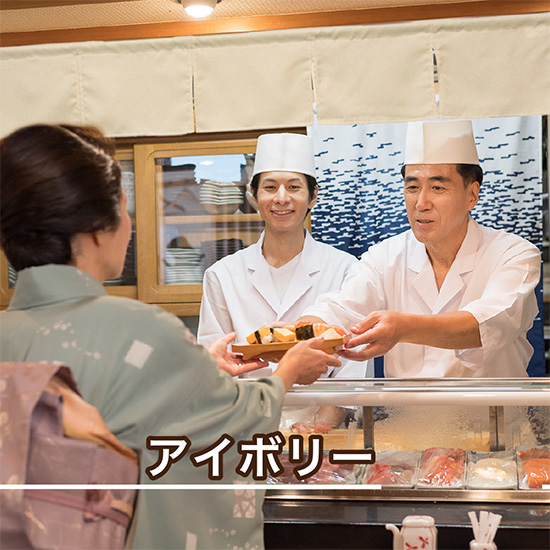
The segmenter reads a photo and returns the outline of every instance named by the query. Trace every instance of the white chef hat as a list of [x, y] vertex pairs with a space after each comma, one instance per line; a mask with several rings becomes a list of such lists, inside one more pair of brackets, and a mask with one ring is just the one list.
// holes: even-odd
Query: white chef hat
[[404, 164], [465, 164], [480, 165], [474, 138], [471, 120], [445, 120], [445, 121], [411, 122], [407, 125], [406, 148]]
[[283, 133], [261, 134], [258, 139], [253, 172], [252, 176], [263, 172], [280, 171], [285, 171], [301, 173], [315, 177], [314, 155], [313, 148], [313, 140], [309, 137], [303, 134]]

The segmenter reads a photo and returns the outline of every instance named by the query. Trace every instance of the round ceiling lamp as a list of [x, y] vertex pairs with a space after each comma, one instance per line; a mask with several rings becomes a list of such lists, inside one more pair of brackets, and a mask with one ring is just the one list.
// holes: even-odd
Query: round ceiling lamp
[[221, 0], [178, 0], [182, 5], [188, 15], [197, 18], [201, 18], [206, 17], [211, 14], [215, 7], [217, 3], [221, 2]]

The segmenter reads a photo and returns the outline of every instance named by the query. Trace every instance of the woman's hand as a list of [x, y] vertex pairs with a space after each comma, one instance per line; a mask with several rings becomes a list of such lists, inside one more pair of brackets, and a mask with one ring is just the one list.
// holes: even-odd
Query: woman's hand
[[296, 383], [304, 385], [311, 384], [323, 374], [327, 372], [329, 366], [336, 367], [341, 366], [341, 362], [336, 356], [328, 354], [320, 349], [324, 341], [322, 337], [317, 337], [310, 339], [301, 341], [288, 350], [279, 362], [278, 367], [274, 374], [282, 378], [285, 384], [287, 390]]
[[242, 355], [228, 351], [228, 347], [234, 340], [236, 336], [236, 332], [232, 332], [219, 339], [209, 346], [208, 350], [212, 356], [216, 359], [219, 368], [227, 372], [232, 376], [236, 376], [268, 366], [269, 362], [259, 359], [252, 359], [245, 361], [242, 360]]

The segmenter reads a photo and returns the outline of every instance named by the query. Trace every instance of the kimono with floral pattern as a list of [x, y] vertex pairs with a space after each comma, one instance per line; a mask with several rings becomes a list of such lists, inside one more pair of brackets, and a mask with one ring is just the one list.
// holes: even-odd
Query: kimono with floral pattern
[[[107, 426], [121, 442], [141, 452], [141, 483], [146, 484], [209, 485], [209, 489], [177, 488], [165, 490], [140, 490], [134, 548], [149, 549], [263, 548], [263, 491], [241, 487], [253, 480], [237, 472], [241, 457], [237, 449], [238, 440], [251, 441], [255, 434], [268, 434], [278, 429], [285, 386], [279, 376], [253, 381], [236, 381], [220, 369], [207, 351], [196, 343], [194, 337], [179, 319], [159, 308], [130, 299], [109, 296], [97, 280], [72, 266], [48, 265], [21, 270], [9, 309], [0, 313], [0, 360], [5, 361], [55, 361], [70, 367], [83, 397], [99, 410]], [[160, 449], [147, 449], [147, 436], [187, 437], [191, 443], [182, 458], [171, 464], [163, 476], [152, 482], [144, 470], [158, 462]], [[223, 478], [218, 481], [210, 481], [208, 464], [194, 465], [189, 456], [213, 445], [226, 435], [236, 441], [222, 456]], [[215, 483], [241, 485], [235, 488], [212, 489]]]

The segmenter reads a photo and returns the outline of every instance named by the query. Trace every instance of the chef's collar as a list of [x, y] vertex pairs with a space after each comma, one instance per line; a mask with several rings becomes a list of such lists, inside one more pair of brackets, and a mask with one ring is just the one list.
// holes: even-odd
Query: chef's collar
[[[481, 233], [478, 223], [469, 215], [467, 233], [452, 264], [459, 266], [460, 273], [470, 272], [473, 267], [475, 260], [475, 254], [481, 237]], [[410, 269], [419, 274], [430, 261], [424, 244], [418, 241], [413, 235], [415, 245], [409, 265]]]
[[[308, 230], [304, 228], [305, 235], [304, 245], [302, 251], [301, 262], [304, 266], [305, 270], [310, 274], [315, 272], [320, 271], [321, 267], [318, 255], [312, 250], [315, 242], [312, 236]], [[257, 242], [257, 246], [244, 249], [246, 253], [255, 253], [255, 256], [249, 256], [248, 268], [254, 271], [258, 268], [264, 258], [262, 252], [262, 247], [265, 234], [265, 230], [264, 230]]]

